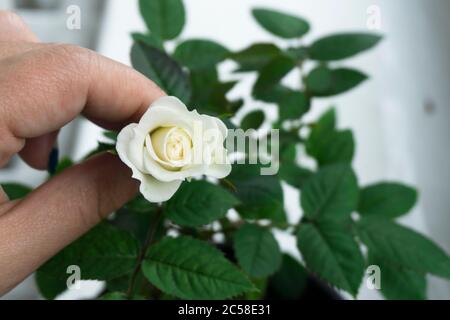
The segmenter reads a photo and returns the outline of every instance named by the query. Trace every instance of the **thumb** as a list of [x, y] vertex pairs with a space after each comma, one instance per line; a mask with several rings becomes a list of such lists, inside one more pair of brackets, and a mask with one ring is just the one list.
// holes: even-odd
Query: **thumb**
[[10, 209], [5, 213], [0, 214], [0, 279], [8, 279], [6, 284], [0, 282], [0, 293], [5, 292], [16, 285], [57, 252], [87, 231], [110, 213], [119, 208], [136, 194], [138, 183], [130, 178], [131, 174], [128, 168], [121, 163], [118, 157], [108, 154], [103, 154], [92, 158], [83, 163], [67, 169], [12, 206], [5, 206]]

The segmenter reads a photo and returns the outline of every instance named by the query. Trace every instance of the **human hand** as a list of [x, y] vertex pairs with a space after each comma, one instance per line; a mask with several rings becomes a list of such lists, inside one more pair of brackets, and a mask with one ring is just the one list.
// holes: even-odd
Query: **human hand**
[[[4, 166], [14, 154], [18, 153], [30, 166], [39, 169], [46, 168], [49, 155], [57, 135], [58, 130], [81, 113], [93, 122], [107, 129], [118, 129], [130, 122], [136, 122], [152, 102], [164, 94], [152, 81], [130, 68], [82, 48], [70, 45], [40, 43], [19, 17], [10, 12], [0, 11], [0, 168]], [[87, 231], [110, 213], [121, 206], [136, 194], [138, 183], [131, 179], [131, 174], [116, 156], [102, 154], [66, 170], [42, 185], [24, 199], [9, 201], [0, 187], [0, 295], [10, 290], [57, 252]]]

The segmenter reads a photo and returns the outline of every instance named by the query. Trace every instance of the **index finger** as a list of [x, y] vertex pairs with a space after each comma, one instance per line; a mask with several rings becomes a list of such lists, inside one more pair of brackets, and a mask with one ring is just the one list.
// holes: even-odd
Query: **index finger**
[[94, 122], [106, 128], [119, 128], [130, 121], [137, 121], [153, 101], [164, 95], [163, 91], [143, 75], [133, 69], [83, 48], [70, 45], [48, 45], [50, 46], [29, 51], [17, 56], [0, 61], [0, 68], [3, 72], [0, 76], [0, 96], [5, 97], [3, 120], [14, 137], [23, 138], [33, 138], [57, 130], [81, 113]]

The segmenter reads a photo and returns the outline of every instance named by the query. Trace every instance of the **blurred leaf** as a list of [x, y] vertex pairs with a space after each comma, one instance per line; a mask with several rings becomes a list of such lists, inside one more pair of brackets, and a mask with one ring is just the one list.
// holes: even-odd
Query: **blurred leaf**
[[152, 203], [147, 200], [140, 194], [136, 196], [136, 197], [125, 204], [124, 208], [128, 210], [128, 211], [132, 211], [138, 213], [152, 213], [158, 210], [158, 206], [154, 203]]
[[221, 187], [205, 181], [198, 180], [183, 184], [175, 194], [166, 204], [166, 217], [175, 223], [182, 226], [195, 227], [208, 224], [225, 216], [228, 210], [240, 202], [235, 196]]
[[232, 297], [247, 291], [252, 291], [254, 287], [244, 274], [225, 258], [220, 251], [206, 243], [189, 237], [182, 236], [177, 238], [173, 238], [167, 237], [150, 247], [148, 254], [143, 264], [143, 270], [144, 274], [151, 283], [164, 292], [185, 299], [223, 299]]
[[264, 122], [265, 118], [265, 113], [261, 110], [254, 110], [256, 111], [252, 111], [245, 116], [242, 120], [240, 126], [244, 131], [248, 130], [249, 129], [255, 129], [255, 130], [259, 129]]
[[54, 174], [55, 175], [56, 175], [62, 172], [66, 169], [74, 165], [74, 163], [69, 157], [65, 157], [61, 159], [56, 167]]
[[276, 240], [269, 229], [250, 224], [244, 224], [234, 235], [234, 247], [235, 255], [241, 267], [251, 276], [256, 278], [265, 277], [277, 271], [281, 263], [281, 254], [279, 246]]
[[267, 65], [266, 65], [261, 69], [258, 77], [253, 88], [253, 96], [258, 99], [269, 102], [277, 102], [273, 98], [279, 99], [284, 96], [288, 89], [280, 85], [281, 80], [296, 66], [295, 61], [290, 58], [286, 56], [281, 55], [271, 60]]
[[309, 111], [310, 105], [310, 101], [303, 92], [291, 90], [281, 99], [279, 107], [279, 120], [282, 121], [287, 120], [298, 119], [304, 115], [305, 113]]
[[1, 186], [6, 194], [8, 196], [9, 200], [15, 200], [23, 198], [33, 190], [31, 187], [22, 184], [16, 183], [2, 183]]
[[386, 299], [395, 300], [422, 300], [426, 299], [426, 278], [425, 274], [421, 274], [410, 270], [392, 265], [388, 263], [382, 258], [373, 256], [369, 251], [368, 265], [377, 265], [380, 269], [381, 283], [381, 292]]
[[286, 223], [286, 215], [284, 210], [283, 193], [280, 182], [277, 176], [263, 175], [260, 172], [261, 166], [256, 164], [235, 164], [228, 178], [235, 186], [237, 190], [237, 196], [242, 203], [235, 208], [244, 219], [269, 219], [275, 222]]
[[318, 120], [313, 126], [309, 135], [308, 139], [306, 143], [306, 148], [308, 148], [308, 145], [320, 145], [323, 138], [331, 134], [335, 131], [337, 119], [336, 115], [336, 111], [334, 108], [330, 108], [330, 109], [323, 113]]
[[[355, 144], [353, 134], [350, 130], [336, 131], [335, 130], [327, 132], [328, 131], [321, 130], [312, 140], [308, 139], [305, 144], [307, 153], [311, 156], [315, 158], [320, 166], [338, 163], [351, 163], [353, 159], [355, 148]], [[313, 130], [320, 130], [317, 125]], [[323, 134], [320, 137], [319, 134]]]
[[190, 102], [191, 92], [191, 86], [188, 75], [184, 72], [177, 62], [159, 49], [152, 47], [141, 41], [135, 42], [131, 50], [131, 61], [134, 68], [139, 71], [152, 80], [168, 94], [178, 97], [181, 100], [186, 103]]
[[305, 217], [316, 220], [321, 218], [338, 219], [344, 219], [350, 217], [350, 214], [357, 208], [359, 190], [356, 177], [351, 167], [344, 164], [337, 164], [321, 168], [316, 174], [307, 180], [303, 187], [301, 194], [301, 205], [304, 211]]
[[129, 299], [126, 293], [120, 292], [111, 292], [107, 293], [98, 298], [98, 300], [146, 300], [145, 297], [138, 295], [131, 297], [131, 299]]
[[140, 12], [148, 28], [152, 34], [163, 40], [170, 40], [176, 38], [181, 32], [185, 23], [185, 9], [182, 0], [140, 0], [139, 3]]
[[114, 131], [104, 131], [103, 134], [103, 136], [113, 141], [117, 141], [118, 132]]
[[227, 58], [229, 52], [225, 47], [213, 41], [201, 39], [193, 39], [182, 42], [178, 45], [173, 56], [178, 62], [192, 70], [199, 70], [216, 66], [219, 63]]
[[429, 239], [422, 235], [410, 229], [400, 225], [389, 219], [378, 216], [362, 217], [357, 223], [357, 231], [360, 238], [366, 245], [371, 253], [384, 259], [388, 263], [405, 268], [420, 274], [429, 273], [445, 278], [450, 279], [450, 259], [446, 253]]
[[281, 299], [286, 300], [299, 300], [307, 285], [308, 278], [308, 274], [304, 267], [295, 259], [288, 254], [284, 254], [282, 258], [282, 263], [280, 268], [270, 279], [269, 285], [275, 296]]
[[115, 278], [132, 270], [135, 266], [139, 249], [138, 241], [127, 232], [114, 227], [106, 223], [102, 223], [65, 248], [41, 267], [39, 269], [40, 272], [58, 279], [67, 279], [68, 275], [66, 272], [68, 266], [73, 265], [79, 266], [81, 270], [81, 278], [86, 279], [105, 280]]
[[161, 50], [162, 51], [164, 51], [164, 45], [161, 39], [160, 39], [156, 36], [152, 34], [132, 33], [131, 35], [133, 40], [136, 42], [142, 42], [146, 44], [151, 47], [154, 47]]
[[308, 48], [301, 46], [299, 47], [290, 47], [285, 50], [285, 54], [293, 59], [299, 63], [303, 62], [308, 56]]
[[281, 51], [278, 47], [273, 44], [269, 43], [258, 43], [252, 45], [245, 49], [230, 55], [230, 58], [239, 64], [238, 72], [252, 71], [259, 70], [270, 62], [274, 58], [279, 55], [280, 55]]
[[280, 166], [279, 175], [281, 179], [290, 185], [298, 189], [302, 189], [307, 180], [313, 176], [314, 172], [299, 166], [294, 163], [290, 162], [282, 162]]
[[324, 61], [339, 60], [347, 58], [369, 49], [376, 45], [382, 38], [380, 35], [365, 33], [345, 33], [341, 34], [338, 34], [325, 37], [318, 40], [311, 45], [309, 49], [309, 57], [314, 60]]
[[323, 66], [319, 66], [311, 71], [306, 78], [306, 84], [308, 92], [310, 95], [318, 97], [327, 97], [340, 94], [350, 90], [356, 87], [368, 78], [365, 74], [357, 70], [347, 68], [329, 69]]
[[405, 214], [412, 209], [417, 200], [417, 191], [411, 187], [397, 183], [387, 182], [382, 182], [366, 187], [361, 190], [358, 212], [363, 215], [367, 215], [382, 216], [391, 218], [395, 218]]
[[54, 277], [50, 274], [44, 273], [38, 270], [35, 274], [35, 281], [37, 286], [40, 293], [44, 298], [48, 300], [52, 300], [56, 298], [60, 294], [67, 290], [67, 286], [66, 279], [62, 279]]
[[325, 280], [337, 287], [349, 292], [354, 296], [356, 296], [364, 274], [364, 260], [357, 243], [353, 238], [351, 232], [343, 225], [334, 221], [327, 221], [323, 220], [315, 223], [306, 223], [300, 224], [297, 235], [297, 244], [308, 269], [312, 271]]
[[253, 9], [252, 13], [254, 17], [257, 21], [264, 29], [273, 34], [282, 38], [290, 39], [295, 38], [299, 38], [308, 32], [310, 28], [308, 22], [303, 19], [302, 18], [285, 13], [277, 11], [265, 9], [259, 8], [261, 9]]

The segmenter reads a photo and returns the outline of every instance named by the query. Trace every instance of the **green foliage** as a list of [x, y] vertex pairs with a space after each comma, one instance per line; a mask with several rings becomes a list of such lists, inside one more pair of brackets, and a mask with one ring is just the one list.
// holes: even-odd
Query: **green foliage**
[[166, 216], [175, 223], [183, 226], [192, 227], [196, 227], [207, 224], [224, 217], [228, 210], [239, 203], [235, 196], [221, 187], [205, 181], [191, 181], [193, 182], [183, 184], [173, 197], [166, 204]]
[[269, 102], [274, 102], [278, 101], [283, 97], [287, 90], [280, 86], [280, 82], [295, 66], [295, 61], [289, 57], [284, 55], [279, 55], [273, 59], [268, 63], [260, 70], [258, 78], [253, 88], [253, 96], [258, 99]]
[[165, 293], [186, 299], [223, 299], [232, 297], [247, 291], [253, 290], [253, 286], [246, 276], [224, 257], [222, 253], [215, 248], [201, 241], [187, 237], [171, 238], [167, 237], [160, 242], [151, 247], [143, 265], [143, 271], [148, 280]]
[[91, 279], [104, 280], [113, 278], [129, 272], [135, 266], [139, 250], [139, 245], [136, 239], [126, 232], [105, 223], [102, 223], [68, 246], [51, 259], [38, 270], [44, 275], [58, 279], [67, 279], [67, 267], [71, 265], [78, 265], [81, 270], [81, 278], [87, 280]]
[[450, 259], [446, 253], [430, 240], [424, 236], [408, 228], [402, 226], [386, 218], [370, 216], [362, 218], [357, 224], [357, 231], [359, 236], [363, 242], [375, 256], [380, 256], [387, 262], [393, 265], [402, 267], [420, 274], [429, 273], [445, 278], [450, 279]]
[[279, 119], [280, 121], [297, 119], [300, 118], [309, 111], [310, 105], [310, 101], [304, 92], [291, 90], [288, 90], [284, 96], [280, 101], [279, 106]]
[[178, 45], [174, 53], [174, 58], [192, 71], [204, 69], [216, 66], [219, 63], [225, 59], [228, 55], [228, 50], [221, 45], [213, 41], [200, 39], [194, 39], [192, 40], [188, 40]]
[[310, 28], [308, 22], [301, 18], [288, 14], [277, 11], [265, 9], [253, 9], [252, 13], [254, 17], [261, 26], [266, 30], [273, 34], [282, 38], [288, 39], [295, 38], [299, 38], [308, 32]]
[[341, 68], [333, 69], [323, 66], [319, 66], [311, 71], [306, 78], [306, 84], [309, 94], [316, 97], [326, 97], [338, 95], [354, 88], [367, 79], [366, 75], [360, 71], [348, 68]]
[[346, 33], [342, 34], [338, 34], [324, 37], [314, 42], [310, 47], [308, 51], [311, 59], [322, 61], [340, 60], [345, 59], [369, 49], [375, 46], [380, 41], [382, 37], [378, 35], [365, 33]]
[[182, 0], [139, 0], [139, 6], [141, 14], [146, 24], [152, 35], [161, 39], [168, 40], [176, 38], [181, 32], [185, 23], [185, 9]]
[[269, 63], [273, 59], [281, 54], [281, 50], [275, 45], [270, 43], [257, 43], [235, 53], [230, 53], [230, 58], [239, 64], [239, 67], [237, 71], [243, 72], [248, 71], [255, 71], [259, 70]]
[[[262, 165], [250, 161], [254, 152], [247, 144], [261, 142], [260, 137], [251, 137], [242, 152], [247, 164], [233, 164], [231, 175], [219, 181], [205, 179], [186, 181], [169, 201], [159, 204], [150, 203], [141, 196], [137, 196], [112, 215], [109, 222], [101, 224], [64, 249], [38, 270], [35, 279], [43, 296], [51, 300], [66, 289], [68, 265], [80, 265], [82, 279], [106, 280], [106, 289], [100, 299], [222, 299], [226, 298], [257, 299], [271, 297], [297, 300], [308, 287], [309, 274], [314, 274], [332, 285], [356, 296], [367, 264], [375, 264], [381, 268], [381, 291], [387, 299], [425, 299], [426, 275], [431, 274], [450, 279], [450, 260], [445, 252], [425, 237], [394, 222], [394, 218], [404, 215], [414, 206], [417, 196], [415, 189], [395, 182], [377, 183], [360, 189], [351, 166], [355, 151], [355, 141], [352, 131], [338, 129], [336, 111], [333, 107], [312, 122], [308, 118], [317, 98], [328, 98], [354, 89], [368, 78], [364, 73], [336, 62], [366, 51], [380, 42], [381, 36], [367, 33], [349, 33], [330, 35], [308, 43], [297, 42], [311, 29], [308, 22], [302, 18], [277, 11], [258, 8], [252, 11], [254, 18], [267, 31], [280, 38], [276, 45], [269, 42], [249, 44], [243, 48], [232, 52], [213, 40], [180, 38], [186, 21], [185, 9], [182, 0], [139, 0], [139, 7], [147, 29], [132, 35], [134, 42], [131, 52], [132, 66], [160, 86], [167, 94], [176, 96], [198, 112], [220, 117], [229, 128], [258, 129], [263, 123], [279, 130], [279, 155], [277, 175], [261, 175]], [[276, 122], [261, 110], [253, 111], [244, 116], [239, 126], [234, 125], [236, 113], [249, 103], [247, 95], [235, 96], [244, 85], [234, 90], [248, 76], [253, 76], [255, 80], [248, 95], [256, 100], [271, 103], [278, 113]], [[296, 224], [288, 223], [281, 180], [299, 190], [303, 217]], [[307, 268], [290, 256], [281, 254], [277, 241], [271, 232], [274, 228], [297, 237], [298, 250]], [[10, 199], [20, 199], [30, 192], [32, 188], [16, 184], [2, 184]], [[101, 152], [114, 150], [117, 133], [109, 131], [104, 134], [108, 141], [100, 143], [88, 156]], [[223, 80], [217, 66], [228, 59], [238, 65], [232, 80]], [[58, 173], [73, 164], [69, 159], [59, 161]], [[312, 161], [312, 169], [303, 167], [300, 155]], [[295, 76], [298, 82], [288, 86], [285, 78], [289, 75]], [[359, 249], [363, 243], [368, 250], [364, 256]], [[231, 218], [234, 211], [239, 215], [235, 219]], [[177, 233], [176, 239], [168, 236]]]
[[261, 110], [256, 110], [249, 113], [242, 119], [240, 127], [244, 130], [253, 129], [259, 129], [263, 123], [265, 119], [265, 115], [263, 111]]
[[244, 224], [234, 235], [234, 248], [236, 257], [240, 265], [250, 276], [258, 278], [261, 277], [265, 277], [275, 272], [280, 267], [281, 261], [281, 254], [280, 249], [276, 240], [272, 234], [268, 229], [251, 224]]
[[307, 180], [315, 174], [310, 170], [301, 167], [294, 163], [290, 162], [286, 162], [281, 165], [279, 172], [279, 177], [284, 181], [290, 185], [298, 189], [302, 189]]
[[337, 164], [325, 167], [319, 170], [315, 175], [308, 179], [303, 187], [301, 195], [301, 203], [305, 216], [309, 219], [320, 219], [324, 218], [335, 219], [344, 219], [349, 218], [351, 213], [357, 208], [359, 192], [356, 177], [350, 166], [343, 164]]
[[269, 287], [273, 294], [281, 298], [281, 299], [298, 300], [301, 296], [306, 288], [308, 280], [308, 274], [304, 267], [295, 259], [287, 254], [282, 255], [282, 263], [280, 269], [270, 278], [270, 282]]
[[403, 267], [391, 264], [381, 257], [377, 256], [376, 257], [369, 252], [368, 264], [377, 266], [380, 268], [381, 292], [386, 299], [399, 300], [422, 300], [426, 299], [426, 283], [425, 274], [416, 272]]
[[188, 75], [184, 72], [179, 64], [175, 60], [159, 49], [152, 47], [141, 41], [135, 42], [131, 50], [131, 59], [133, 67], [135, 68], [152, 80], [169, 94], [177, 97], [181, 100], [187, 102], [190, 100], [191, 94], [191, 87]]
[[315, 273], [333, 285], [349, 292], [355, 297], [357, 293], [364, 273], [364, 260], [357, 243], [349, 231], [345, 224], [332, 221], [327, 221], [323, 220], [315, 223], [305, 223], [300, 225], [297, 235], [297, 240], [298, 246], [306, 263], [307, 268]]
[[383, 182], [385, 183], [379, 183], [366, 187], [361, 190], [358, 208], [358, 212], [364, 216], [375, 215], [382, 217], [395, 218], [405, 214], [412, 209], [417, 199], [417, 191], [413, 188], [397, 183]]
[[16, 183], [2, 183], [1, 186], [6, 194], [8, 196], [9, 200], [15, 200], [20, 199], [24, 197], [32, 191], [32, 188], [28, 186], [22, 184]]
[[35, 274], [35, 278], [36, 284], [39, 289], [40, 293], [44, 298], [48, 300], [52, 300], [56, 298], [60, 294], [64, 292], [67, 288], [66, 280], [54, 277], [52, 274], [48, 274], [38, 270]]
[[233, 184], [237, 192], [236, 194], [241, 203], [235, 208], [241, 216], [246, 219], [269, 219], [275, 222], [286, 222], [286, 216], [284, 211], [283, 194], [281, 187], [280, 182], [276, 176], [260, 175], [260, 166], [251, 164], [241, 165], [238, 164], [233, 166], [233, 170], [228, 178]]

